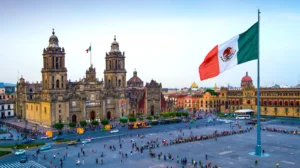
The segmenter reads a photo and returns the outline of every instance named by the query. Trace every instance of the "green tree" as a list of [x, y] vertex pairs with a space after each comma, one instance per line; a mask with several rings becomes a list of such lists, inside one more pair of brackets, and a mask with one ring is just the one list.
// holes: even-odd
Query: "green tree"
[[126, 124], [128, 121], [128, 119], [126, 118], [120, 118], [120, 122], [124, 124]]
[[85, 121], [80, 121], [81, 128], [82, 127], [83, 127], [87, 126], [87, 122]]
[[70, 124], [69, 122], [69, 127], [73, 128], [76, 127], [76, 124], [72, 122]]
[[187, 112], [183, 112], [182, 115], [186, 117], [190, 114]]
[[164, 114], [163, 112], [163, 117], [166, 118], [167, 118], [171, 115], [169, 113], [165, 112]]
[[56, 123], [54, 126], [54, 128], [58, 130], [59, 132], [60, 135], [62, 132], [62, 130], [64, 126], [64, 124], [60, 123]]
[[141, 117], [138, 118], [139, 121], [143, 121], [143, 118]]
[[153, 117], [149, 116], [145, 119], [150, 120], [152, 120], [152, 118]]
[[108, 125], [109, 124], [109, 120], [102, 120], [101, 123], [103, 126]]
[[96, 126], [99, 125], [99, 122], [96, 120], [92, 120], [91, 123], [92, 126]]
[[131, 122], [136, 122], [136, 118], [132, 117], [130, 117], [129, 120]]
[[169, 116], [174, 117], [177, 115], [173, 112], [169, 112]]
[[156, 115], [155, 114], [154, 119], [158, 119], [159, 117], [160, 116]]
[[175, 115], [177, 117], [181, 117], [182, 113], [180, 112], [176, 112]]
[[129, 117], [134, 117], [134, 114], [129, 114], [128, 117], [131, 118]]
[[205, 93], [208, 92], [212, 95], [218, 96], [218, 94], [212, 89], [206, 89]]

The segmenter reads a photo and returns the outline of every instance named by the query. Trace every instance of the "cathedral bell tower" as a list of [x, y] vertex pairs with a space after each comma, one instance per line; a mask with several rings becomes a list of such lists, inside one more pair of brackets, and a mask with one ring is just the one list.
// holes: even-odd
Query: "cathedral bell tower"
[[42, 87], [43, 91], [48, 91], [65, 90], [67, 85], [67, 70], [65, 66], [65, 52], [64, 48], [59, 47], [59, 41], [53, 29], [52, 36], [50, 36], [49, 40], [49, 44], [47, 48], [43, 50], [43, 67], [41, 73], [42, 71]]
[[125, 67], [125, 55], [124, 51], [122, 54], [121, 51], [119, 49], [119, 44], [116, 40], [116, 36], [115, 35], [114, 40], [111, 45], [111, 49], [109, 53], [106, 53], [105, 61], [106, 65], [106, 67], [104, 71], [105, 88], [126, 88], [126, 72], [127, 74]]

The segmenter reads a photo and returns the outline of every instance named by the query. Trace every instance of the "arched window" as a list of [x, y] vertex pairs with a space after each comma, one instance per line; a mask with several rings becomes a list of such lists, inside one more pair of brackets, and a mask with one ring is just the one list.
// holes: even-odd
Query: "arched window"
[[247, 100], [247, 104], [250, 104], [250, 100]]
[[294, 106], [294, 102], [292, 100], [290, 103], [290, 106]]
[[224, 100], [222, 100], [222, 105], [224, 105]]
[[56, 88], [59, 88], [59, 80], [56, 80]]
[[121, 80], [119, 78], [118, 82], [118, 86], [121, 87]]

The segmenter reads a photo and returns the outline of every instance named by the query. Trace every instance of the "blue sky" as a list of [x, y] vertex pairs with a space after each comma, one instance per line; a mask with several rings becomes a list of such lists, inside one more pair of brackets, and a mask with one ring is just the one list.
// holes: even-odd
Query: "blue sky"
[[110, 51], [110, 45], [115, 34], [120, 45], [120, 49], [126, 53], [127, 80], [131, 77], [136, 67], [138, 75], [144, 82], [148, 82], [152, 79], [162, 83], [163, 87], [180, 87], [189, 86], [195, 81], [200, 86], [212, 86], [216, 83], [220, 86], [230, 85], [239, 86], [241, 79], [248, 70], [256, 85], [256, 61], [237, 66], [212, 79], [200, 81], [198, 71], [199, 66], [208, 52], [217, 44], [225, 42], [235, 35], [243, 32], [257, 21], [257, 8], [261, 9], [261, 34], [260, 38], [261, 58], [261, 86], [269, 86], [273, 83], [284, 85], [295, 85], [299, 82], [300, 66], [299, 48], [300, 26], [300, 1], [253, 0], [243, 1], [236, 0], [218, 1], [173, 1], [169, 0], [129, 1], [113, 0], [85, 1], [67, 0], [63, 1], [3, 0], [0, 4], [0, 22], [1, 70], [0, 81], [15, 83], [19, 72], [27, 80], [31, 82], [41, 81], [42, 52], [48, 45], [48, 40], [54, 27], [60, 46], [66, 49], [66, 64], [68, 71], [68, 78], [74, 81], [85, 76], [85, 71], [89, 66], [89, 55], [84, 53], [91, 41], [92, 45], [93, 63], [96, 67], [98, 79], [103, 78], [105, 52]]

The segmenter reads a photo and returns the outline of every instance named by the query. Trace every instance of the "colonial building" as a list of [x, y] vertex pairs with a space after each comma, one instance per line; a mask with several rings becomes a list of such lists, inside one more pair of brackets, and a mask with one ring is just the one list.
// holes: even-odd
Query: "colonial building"
[[142, 81], [137, 75], [137, 71], [135, 70], [133, 74], [133, 76], [127, 83], [127, 87], [128, 85], [127, 91], [129, 99], [130, 109], [131, 113], [135, 115], [137, 114], [146, 116], [151, 115], [159, 115], [156, 113], [165, 112], [166, 110], [166, 103], [162, 93], [162, 87], [161, 83], [157, 83], [156, 81], [152, 80], [144, 86]]
[[[260, 99], [261, 115], [271, 116], [294, 117], [300, 117], [300, 88], [265, 88], [261, 87]], [[220, 91], [219, 98], [221, 102], [221, 112], [233, 112], [239, 109], [251, 109], [257, 112], [257, 89], [254, 87], [252, 79], [246, 71], [246, 75], [242, 78], [241, 83], [241, 88], [231, 89], [224, 87], [222, 87]]]
[[[129, 79], [127, 88], [126, 81], [125, 52], [119, 51], [119, 45], [115, 36], [111, 46], [111, 50], [106, 54], [105, 59], [104, 81], [96, 79], [96, 69], [92, 65], [87, 69], [85, 77], [77, 81], [69, 81], [67, 75], [67, 69], [65, 65], [65, 49], [59, 46], [59, 41], [53, 29], [52, 34], [49, 39], [49, 46], [43, 50], [42, 82], [29, 83], [22, 77], [17, 84], [16, 110], [18, 117], [41, 125], [50, 126], [58, 122], [65, 123], [71, 122], [78, 123], [82, 120], [92, 120], [117, 119], [130, 113], [138, 110], [140, 102], [144, 102], [148, 96], [153, 98], [152, 94], [157, 94], [161, 95], [161, 83], [159, 88], [152, 93], [152, 88], [149, 94], [147, 91], [148, 85], [144, 89], [143, 82]], [[161, 108], [161, 101], [155, 101], [150, 105]], [[137, 78], [136, 70], [133, 78]], [[150, 111], [146, 106], [143, 110]], [[135, 89], [141, 91], [138, 95]], [[129, 90], [132, 94], [128, 97]], [[154, 100], [158, 100], [156, 96]], [[133, 104], [134, 101], [138, 103]]]
[[0, 83], [0, 118], [4, 118], [13, 117], [15, 116], [14, 108], [15, 98], [15, 86], [6, 86], [4, 83]]

